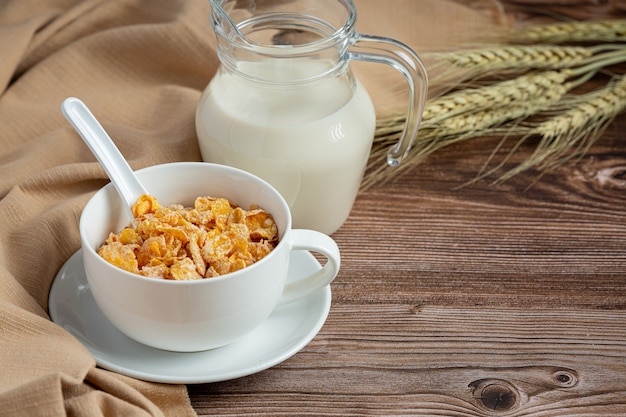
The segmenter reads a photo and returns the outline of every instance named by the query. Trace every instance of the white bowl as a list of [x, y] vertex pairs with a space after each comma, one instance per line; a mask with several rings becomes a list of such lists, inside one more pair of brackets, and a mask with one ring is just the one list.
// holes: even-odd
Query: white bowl
[[[190, 207], [197, 196], [225, 197], [247, 210], [253, 203], [272, 214], [279, 230], [280, 242], [272, 252], [260, 261], [239, 271], [213, 278], [193, 281], [173, 281], [145, 277], [122, 270], [105, 261], [96, 252], [111, 232], [117, 233], [132, 221], [111, 183], [96, 193], [85, 206], [80, 221], [80, 231], [85, 271], [90, 288], [96, 302], [106, 317], [124, 334], [144, 344], [157, 348], [175, 351], [199, 351], [223, 346], [238, 339], [262, 323], [279, 303], [287, 303], [301, 298], [329, 284], [337, 275], [340, 264], [339, 249], [331, 238], [314, 230], [291, 230], [291, 216], [287, 203], [271, 185], [250, 173], [226, 166], [200, 162], [181, 162], [154, 166], [137, 171], [137, 175], [149, 192], [164, 206], [177, 203]], [[322, 269], [301, 280], [285, 285], [290, 253], [295, 249], [306, 249], [321, 253], [329, 259]]]

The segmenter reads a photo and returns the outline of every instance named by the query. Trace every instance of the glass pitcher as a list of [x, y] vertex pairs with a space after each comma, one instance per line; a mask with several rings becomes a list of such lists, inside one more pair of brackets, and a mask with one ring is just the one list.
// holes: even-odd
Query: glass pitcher
[[387, 64], [401, 72], [408, 82], [409, 100], [406, 123], [402, 137], [388, 152], [388, 164], [397, 166], [410, 148], [416, 135], [427, 93], [427, 77], [423, 63], [411, 48], [393, 39], [360, 34], [355, 31], [356, 11], [352, 0], [211, 0], [211, 22], [217, 38], [217, 51], [221, 65], [201, 96], [196, 113], [196, 129], [203, 160], [237, 167], [256, 174], [277, 188], [291, 207], [295, 228], [313, 229], [328, 234], [334, 233], [347, 219], [359, 189], [373, 141], [376, 122], [374, 106], [364, 87], [354, 76], [349, 64], [353, 60]]

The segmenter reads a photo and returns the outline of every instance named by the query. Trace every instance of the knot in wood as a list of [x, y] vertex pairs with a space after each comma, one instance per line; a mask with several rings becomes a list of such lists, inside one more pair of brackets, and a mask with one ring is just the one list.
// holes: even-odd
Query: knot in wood
[[609, 167], [598, 169], [595, 175], [595, 179], [599, 185], [609, 188], [622, 188], [626, 187], [626, 166], [617, 166], [613, 167]]
[[495, 384], [485, 387], [483, 390], [480, 398], [483, 405], [487, 408], [494, 411], [507, 411], [511, 409], [515, 406], [517, 398], [516, 394], [510, 389], [512, 388], [499, 384]]
[[501, 413], [510, 411], [519, 406], [520, 402], [520, 397], [517, 389], [506, 381], [498, 379], [484, 379], [472, 382], [469, 387], [474, 388], [473, 396], [478, 401], [478, 405], [491, 412]]
[[563, 369], [554, 372], [553, 379], [556, 385], [560, 388], [570, 388], [575, 387], [578, 383], [578, 377], [575, 371]]

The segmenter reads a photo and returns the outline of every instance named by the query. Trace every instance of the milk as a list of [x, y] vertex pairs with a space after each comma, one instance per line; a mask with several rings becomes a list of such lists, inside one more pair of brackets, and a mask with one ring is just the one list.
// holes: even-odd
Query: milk
[[[237, 167], [252, 172], [272, 184], [285, 198], [291, 209], [295, 228], [313, 229], [328, 234], [335, 232], [348, 217], [359, 188], [370, 150], [375, 130], [375, 113], [371, 100], [362, 85], [352, 79], [349, 72], [340, 76], [327, 76], [317, 81], [296, 85], [279, 85], [254, 82], [220, 69], [202, 95], [197, 109], [196, 125], [200, 148], [203, 160]], [[285, 81], [314, 76], [330, 69], [329, 64], [318, 59], [269, 59], [240, 68], [250, 75]]]

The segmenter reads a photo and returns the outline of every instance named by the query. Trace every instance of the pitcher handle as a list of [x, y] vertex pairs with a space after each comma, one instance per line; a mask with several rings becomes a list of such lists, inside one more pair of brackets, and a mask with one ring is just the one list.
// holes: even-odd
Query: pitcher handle
[[388, 150], [387, 163], [391, 166], [398, 166], [410, 150], [417, 135], [427, 97], [428, 83], [427, 73], [424, 64], [416, 53], [406, 45], [396, 40], [384, 37], [366, 35], [355, 33], [352, 39], [352, 50], [348, 51], [348, 59], [377, 63], [382, 63], [391, 66], [402, 74], [408, 82], [410, 95], [406, 120], [402, 135], [398, 142]]

